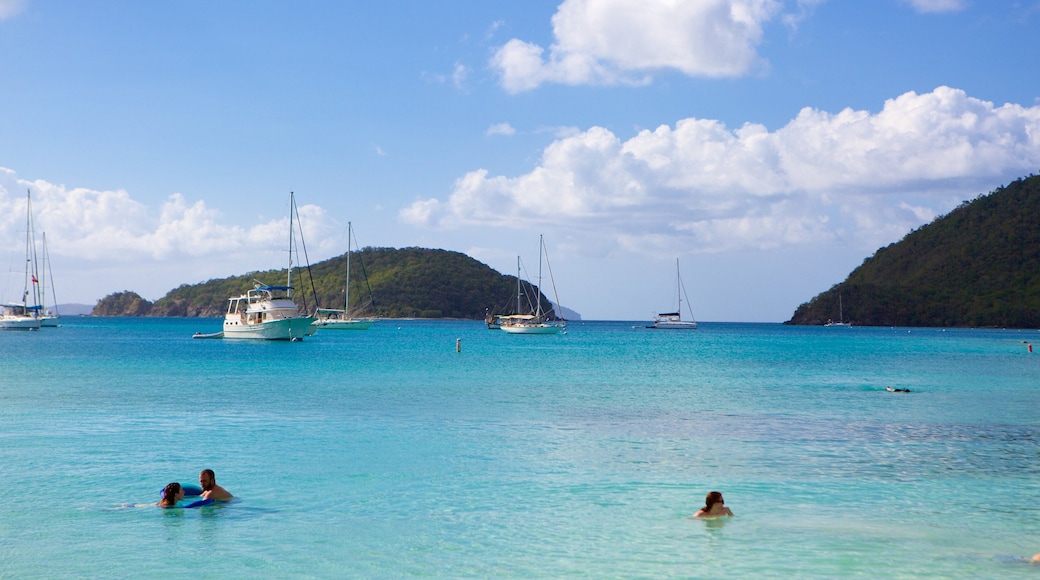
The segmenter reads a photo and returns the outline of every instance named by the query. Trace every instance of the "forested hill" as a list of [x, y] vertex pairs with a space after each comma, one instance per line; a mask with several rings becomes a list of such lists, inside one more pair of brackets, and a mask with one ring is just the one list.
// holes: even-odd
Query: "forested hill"
[[[501, 314], [515, 304], [516, 277], [501, 274], [488, 266], [462, 253], [424, 248], [366, 248], [350, 256], [350, 306], [361, 305], [360, 316], [484, 319], [486, 308]], [[254, 286], [254, 281], [271, 285], [284, 285], [286, 281], [285, 269], [252, 273], [190, 285], [183, 285], [171, 291], [153, 304], [130, 291], [112, 294], [98, 302], [92, 314], [103, 316], [162, 316], [223, 317], [228, 298], [242, 294]], [[346, 259], [344, 255], [298, 270], [293, 281], [297, 305], [305, 312], [313, 312], [315, 308], [343, 308], [346, 277]]]
[[856, 325], [890, 326], [975, 327], [1040, 328], [1040, 176], [1032, 175], [965, 203], [949, 213], [910, 233], [899, 242], [880, 249], [849, 275], [846, 280], [798, 307], [788, 324], [817, 325], [839, 317], [839, 296], [843, 307], [845, 319]]

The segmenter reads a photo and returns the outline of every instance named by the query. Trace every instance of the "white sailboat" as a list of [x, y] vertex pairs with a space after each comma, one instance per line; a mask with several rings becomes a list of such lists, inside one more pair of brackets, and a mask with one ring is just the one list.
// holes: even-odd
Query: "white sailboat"
[[318, 308], [317, 313], [317, 320], [313, 323], [318, 329], [337, 330], [367, 330], [375, 320], [371, 318], [355, 318], [350, 316], [350, 266], [352, 231], [352, 224], [348, 221], [348, 246], [346, 256], [346, 274], [344, 310]]
[[[60, 326], [60, 314], [58, 313], [56, 295], [54, 289], [53, 275], [46, 240], [46, 231], [42, 235], [42, 261], [41, 259], [39, 282], [40, 282], [41, 312], [40, 319], [41, 327], [56, 327]], [[47, 308], [47, 293], [49, 283], [51, 294], [51, 307]]]
[[829, 319], [823, 326], [830, 327], [851, 327], [853, 323], [844, 320], [843, 313], [842, 297], [839, 292], [839, 320], [836, 322]]
[[[677, 289], [678, 307], [674, 312], [660, 313], [656, 314], [654, 322], [646, 327], [652, 329], [697, 329], [697, 323], [693, 320], [682, 320], [681, 309], [681, 305], [686, 293], [681, 277], [678, 258], [676, 260]], [[688, 296], [686, 300], [689, 304]]]
[[39, 304], [39, 288], [35, 250], [30, 191], [27, 196], [26, 244], [24, 284], [21, 303], [8, 303], [0, 304], [0, 330], [39, 330], [41, 326], [39, 314], [41, 308]]
[[[541, 307], [542, 259], [544, 255], [548, 267], [548, 258], [544, 244], [543, 236], [540, 236], [538, 283], [538, 287], [534, 289], [535, 299], [534, 313], [522, 313], [521, 297], [522, 293], [520, 271], [520, 261], [518, 257], [517, 292], [517, 314], [498, 316], [498, 322], [501, 330], [511, 334], [556, 334], [565, 328], [567, 323], [563, 320], [548, 320]], [[559, 304], [559, 300], [555, 293], [555, 284], [552, 278], [551, 266], [549, 266], [549, 273], [556, 299], [556, 304]]]
[[196, 333], [195, 338], [255, 339], [264, 340], [284, 340], [297, 341], [314, 332], [312, 325], [315, 318], [301, 313], [293, 299], [292, 277], [294, 269], [294, 216], [298, 218], [294, 196], [291, 192], [290, 197], [290, 209], [289, 260], [287, 272], [287, 282], [285, 286], [265, 285], [255, 281], [255, 287], [242, 295], [230, 297], [221, 333], [207, 334]]

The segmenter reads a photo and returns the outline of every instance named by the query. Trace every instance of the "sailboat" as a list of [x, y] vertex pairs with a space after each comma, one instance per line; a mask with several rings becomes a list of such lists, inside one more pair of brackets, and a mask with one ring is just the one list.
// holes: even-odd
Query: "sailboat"
[[840, 292], [839, 295], [839, 321], [835, 322], [835, 321], [829, 319], [823, 326], [830, 327], [851, 327], [852, 323], [849, 321], [845, 321], [843, 316], [843, 312], [842, 297]]
[[373, 324], [373, 318], [354, 318], [350, 316], [350, 266], [352, 231], [352, 225], [348, 221], [348, 246], [346, 256], [346, 274], [344, 310], [318, 308], [317, 317], [313, 325], [320, 329], [337, 330], [366, 330]]
[[223, 331], [219, 333], [207, 334], [196, 333], [195, 338], [253, 339], [298, 341], [313, 333], [312, 324], [316, 318], [301, 313], [294, 301], [292, 279], [294, 268], [294, 216], [298, 219], [294, 195], [290, 193], [289, 244], [289, 261], [287, 271], [287, 282], [285, 286], [264, 285], [255, 280], [254, 288], [241, 295], [229, 298], [227, 310], [223, 324]]
[[[555, 334], [565, 329], [567, 323], [563, 320], [548, 320], [542, 309], [541, 299], [542, 267], [542, 259], [544, 255], [548, 267], [548, 259], [544, 244], [543, 235], [539, 239], [540, 246], [539, 255], [538, 287], [534, 289], [535, 299], [534, 313], [522, 313], [521, 297], [522, 293], [520, 271], [520, 260], [518, 256], [517, 293], [517, 314], [498, 316], [499, 325], [501, 330], [511, 334]], [[555, 294], [555, 288], [550, 265], [549, 272]], [[558, 295], [555, 304], [559, 304]]]
[[[42, 235], [42, 260], [41, 260], [39, 276], [41, 304], [41, 313], [40, 317], [41, 327], [59, 327], [60, 315], [58, 312], [56, 296], [54, 289], [53, 275], [46, 240], [46, 231]], [[47, 308], [47, 283], [50, 283], [51, 297], [51, 308]]]
[[31, 190], [27, 195], [27, 204], [25, 274], [21, 303], [8, 303], [0, 304], [0, 330], [39, 330], [41, 326], [39, 314], [41, 308], [39, 304], [39, 288], [35, 250], [31, 203]]
[[[683, 299], [686, 295], [685, 288], [681, 279], [678, 257], [676, 263], [677, 290], [678, 306], [674, 312], [662, 313], [657, 314], [653, 323], [646, 327], [652, 329], [697, 329], [697, 322], [693, 320], [682, 320], [681, 311], [681, 306]], [[688, 296], [685, 300], [689, 303]]]

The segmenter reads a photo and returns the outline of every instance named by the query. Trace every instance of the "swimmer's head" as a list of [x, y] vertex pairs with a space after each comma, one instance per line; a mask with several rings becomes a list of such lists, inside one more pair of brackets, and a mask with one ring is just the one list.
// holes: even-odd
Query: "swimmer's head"
[[212, 490], [215, 484], [215, 474], [213, 470], [209, 469], [205, 469], [201, 471], [199, 478], [200, 486], [204, 491], [208, 491]]
[[717, 503], [724, 506], [724, 501], [721, 492], [716, 491], [712, 491], [707, 494], [705, 502], [705, 510], [708, 511], [712, 510], [713, 505]]
[[175, 505], [178, 501], [184, 497], [183, 491], [181, 486], [178, 482], [170, 483], [164, 488], [160, 505], [167, 507]]

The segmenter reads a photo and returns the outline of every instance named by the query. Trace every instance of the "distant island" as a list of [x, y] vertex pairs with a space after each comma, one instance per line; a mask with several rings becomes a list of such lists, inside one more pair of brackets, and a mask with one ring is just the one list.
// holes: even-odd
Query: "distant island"
[[847, 279], [799, 306], [786, 324], [819, 325], [841, 318], [856, 325], [885, 326], [1040, 328], [1040, 176], [1030, 175], [962, 204], [948, 214], [907, 234], [901, 241], [880, 249], [849, 275]]
[[[360, 306], [356, 315], [389, 318], [433, 318], [484, 319], [487, 313], [510, 313], [515, 309], [517, 280], [515, 276], [504, 275], [465, 254], [445, 250], [418, 248], [367, 248], [350, 254], [351, 306]], [[111, 294], [100, 300], [91, 312], [95, 316], [212, 317], [224, 317], [228, 298], [242, 294], [256, 284], [285, 285], [286, 271], [282, 269], [257, 272], [178, 287], [153, 303], [128, 290]], [[342, 255], [298, 270], [294, 277], [296, 302], [304, 312], [312, 312], [317, 308], [343, 308], [346, 278], [346, 256]], [[565, 317], [579, 319], [577, 313], [563, 309]]]

